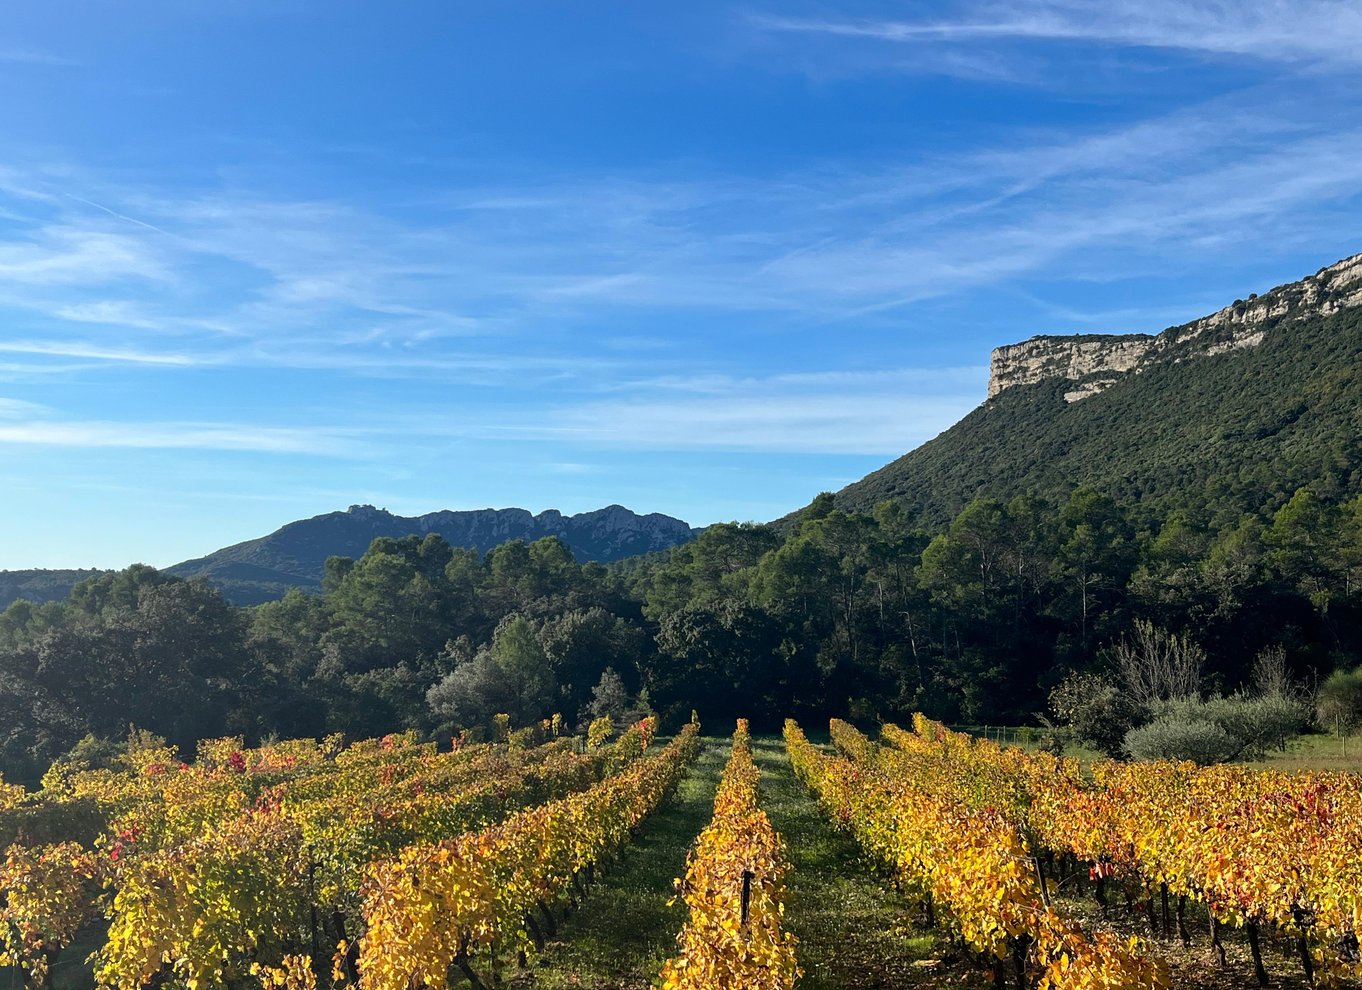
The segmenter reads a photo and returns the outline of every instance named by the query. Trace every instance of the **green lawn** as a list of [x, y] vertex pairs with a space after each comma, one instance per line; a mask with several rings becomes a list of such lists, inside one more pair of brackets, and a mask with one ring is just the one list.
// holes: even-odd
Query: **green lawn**
[[[1341, 738], [1331, 734], [1311, 733], [1299, 736], [1289, 741], [1284, 752], [1271, 753], [1264, 760], [1246, 765], [1290, 771], [1297, 770], [1345, 770], [1362, 773], [1362, 734]], [[990, 727], [988, 738], [1034, 752], [1041, 747], [1037, 740], [1023, 737], [1025, 729], [1013, 727]], [[1071, 743], [1065, 747], [1064, 755], [1078, 758], [1085, 764], [1108, 758], [1105, 754]]]
[[1340, 737], [1327, 734], [1312, 734], [1300, 736], [1288, 742], [1286, 752], [1270, 754], [1260, 765], [1288, 771], [1306, 769], [1332, 769], [1362, 772], [1362, 736]]

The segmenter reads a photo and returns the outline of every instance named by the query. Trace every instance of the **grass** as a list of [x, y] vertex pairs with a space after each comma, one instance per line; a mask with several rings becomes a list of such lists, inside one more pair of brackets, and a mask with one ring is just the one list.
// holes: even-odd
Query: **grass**
[[[1263, 760], [1243, 765], [1288, 771], [1303, 770], [1344, 770], [1362, 773], [1362, 734], [1342, 737], [1326, 733], [1311, 732], [1288, 740], [1285, 751], [1270, 753]], [[1012, 727], [990, 727], [988, 738], [1032, 752], [1041, 748], [1040, 741], [1022, 738], [1023, 729]], [[1063, 755], [1078, 758], [1086, 765], [1108, 758], [1105, 754], [1070, 742], [1065, 748]]]
[[799, 940], [797, 954], [804, 971], [799, 990], [871, 990], [979, 982], [978, 972], [940, 954], [936, 934], [917, 928], [915, 911], [872, 869], [851, 837], [834, 829], [809, 793], [794, 775], [782, 744], [778, 740], [754, 739], [754, 757], [761, 770], [761, 805], [785, 840], [792, 870], [787, 878], [786, 926]]
[[676, 937], [686, 917], [683, 903], [670, 903], [675, 896], [673, 881], [684, 872], [687, 852], [694, 839], [710, 820], [715, 789], [728, 754], [727, 740], [707, 739], [705, 749], [673, 798], [647, 821], [616, 863], [604, 872], [578, 911], [567, 919], [533, 966], [510, 981], [516, 989], [559, 990], [566, 988], [591, 988], [595, 990], [638, 990], [652, 986], [652, 979], [675, 948]]
[[[798, 958], [805, 971], [799, 990], [883, 990], [976, 980], [974, 971], [938, 957], [935, 935], [918, 930], [910, 906], [873, 872], [851, 839], [832, 828], [808, 792], [795, 778], [779, 739], [754, 739], [754, 756], [761, 770], [761, 805], [785, 840], [792, 869], [787, 878], [786, 927], [798, 937]], [[579, 912], [567, 919], [534, 966], [511, 981], [516, 990], [565, 990], [572, 987], [599, 990], [641, 990], [651, 986], [664, 961], [676, 950], [676, 937], [686, 919], [683, 903], [668, 904], [675, 896], [673, 881], [684, 872], [686, 855], [696, 835], [710, 820], [714, 790], [728, 754], [727, 740], [708, 740], [709, 746], [673, 801], [646, 825], [621, 860], [600, 880]]]
[[1286, 752], [1271, 754], [1258, 765], [1287, 771], [1307, 769], [1324, 770], [1347, 770], [1362, 773], [1362, 736], [1341, 737], [1329, 734], [1310, 734], [1300, 736], [1288, 742]]

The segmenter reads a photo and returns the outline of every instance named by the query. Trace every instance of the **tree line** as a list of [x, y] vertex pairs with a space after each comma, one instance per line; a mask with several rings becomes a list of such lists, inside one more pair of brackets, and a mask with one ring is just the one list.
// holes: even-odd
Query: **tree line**
[[1034, 723], [1067, 675], [1110, 670], [1117, 646], [1141, 623], [1192, 643], [1204, 656], [1204, 685], [1225, 694], [1251, 681], [1254, 658], [1280, 650], [1288, 677], [1303, 683], [1355, 665], [1362, 638], [1362, 500], [1329, 501], [1304, 488], [1277, 510], [1228, 518], [1206, 509], [1182, 509], [1160, 518], [1087, 487], [1058, 502], [1035, 496], [972, 501], [940, 533], [925, 532], [893, 501], [867, 514], [843, 512], [824, 495], [789, 525], [718, 524], [673, 550], [608, 566], [579, 563], [557, 538], [507, 543], [485, 554], [450, 546], [437, 536], [377, 539], [360, 559], [330, 559], [320, 595], [293, 591], [277, 602], [237, 609], [201, 580], [183, 581], [140, 565], [82, 582], [63, 603], [16, 602], [0, 615], [0, 770], [12, 779], [33, 780], [61, 753], [125, 737], [134, 725], [191, 751], [198, 738], [229, 734], [292, 737], [339, 731], [358, 738], [412, 726], [434, 737], [485, 725], [499, 712], [521, 725], [558, 711], [575, 720], [651, 707], [668, 719], [683, 722], [695, 708], [717, 723], [746, 715], [761, 729], [794, 718], [900, 719], [915, 710], [952, 723]]

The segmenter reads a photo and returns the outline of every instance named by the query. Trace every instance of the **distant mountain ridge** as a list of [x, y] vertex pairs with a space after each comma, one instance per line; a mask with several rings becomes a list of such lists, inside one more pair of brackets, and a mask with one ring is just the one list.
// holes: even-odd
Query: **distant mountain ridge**
[[29, 569], [25, 570], [0, 570], [0, 609], [7, 607], [10, 603], [21, 598], [36, 604], [65, 600], [74, 584], [109, 572], [98, 569]]
[[369, 505], [354, 505], [347, 509], [293, 522], [266, 536], [219, 550], [212, 554], [166, 568], [169, 573], [182, 577], [204, 577], [216, 585], [236, 604], [254, 604], [280, 597], [291, 587], [319, 589], [326, 559], [332, 555], [360, 557], [375, 538], [437, 534], [453, 546], [477, 548], [482, 553], [510, 540], [530, 541], [550, 536], [560, 538], [580, 561], [607, 562], [672, 546], [691, 540], [697, 531], [683, 521], [658, 513], [640, 515], [618, 505], [568, 516], [554, 509], [536, 514], [520, 508], [439, 511], [416, 517], [403, 517]]
[[[618, 505], [568, 516], [554, 509], [534, 514], [520, 508], [439, 511], [416, 517], [403, 517], [369, 505], [354, 505], [347, 509], [289, 523], [269, 535], [218, 550], [214, 553], [165, 568], [167, 572], [182, 577], [203, 577], [215, 585], [235, 604], [248, 605], [276, 599], [292, 588], [319, 590], [326, 559], [332, 555], [360, 557], [375, 538], [436, 534], [454, 546], [475, 548], [482, 553], [510, 540], [533, 541], [550, 535], [562, 539], [579, 561], [607, 562], [665, 549], [690, 540], [700, 531], [681, 520], [659, 513], [641, 515]], [[75, 583], [103, 572], [95, 570], [45, 571], [0, 571], [0, 610], [20, 597], [36, 602], [65, 599]]]
[[1228, 514], [1272, 510], [1303, 485], [1330, 499], [1362, 493], [1362, 254], [1320, 269], [1316, 274], [1237, 301], [1215, 313], [1154, 334], [1085, 334], [1037, 337], [993, 351], [988, 399], [937, 437], [834, 494], [839, 508], [868, 512], [878, 501], [897, 500], [928, 530], [943, 528], [970, 500], [983, 494], [1006, 499], [1025, 493], [1062, 498], [1077, 485], [1090, 484], [1114, 496], [1142, 503], [1156, 513], [1184, 505], [1203, 505]]

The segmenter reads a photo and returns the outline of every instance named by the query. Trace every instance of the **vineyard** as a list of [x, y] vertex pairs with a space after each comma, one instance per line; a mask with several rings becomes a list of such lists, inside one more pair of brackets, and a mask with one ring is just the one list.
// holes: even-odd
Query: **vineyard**
[[910, 730], [885, 724], [875, 738], [835, 720], [823, 745], [788, 721], [782, 742], [753, 738], [741, 720], [730, 740], [701, 737], [697, 721], [662, 739], [648, 719], [615, 736], [606, 723], [577, 738], [552, 719], [489, 743], [438, 748], [407, 733], [345, 745], [338, 737], [245, 748], [236, 738], [204, 742], [192, 764], [162, 746], [139, 747], [115, 770], [57, 764], [36, 793], [0, 783], [0, 988], [343, 988], [385, 990], [595, 987], [617, 990], [813, 990], [964, 986], [1080, 990], [1276, 985], [1358, 986], [1362, 981], [1362, 781], [1346, 772], [1272, 772], [1233, 766], [1073, 761], [971, 738], [918, 716]]

